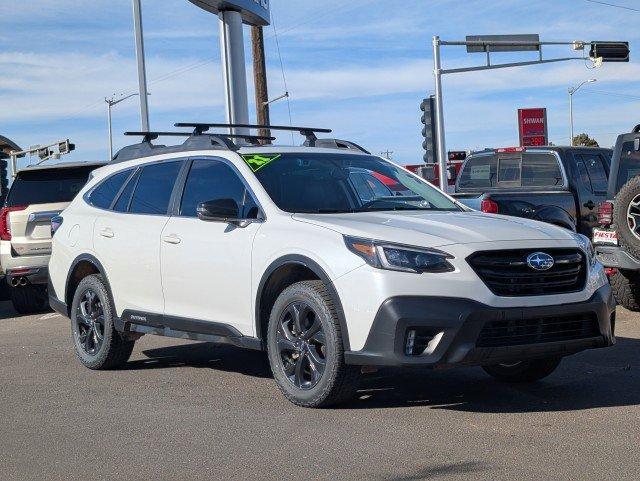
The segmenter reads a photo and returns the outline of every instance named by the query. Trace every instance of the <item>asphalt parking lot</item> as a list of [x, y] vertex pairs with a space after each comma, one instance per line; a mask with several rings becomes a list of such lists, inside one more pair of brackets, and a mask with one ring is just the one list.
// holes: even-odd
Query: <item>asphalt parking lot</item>
[[638, 479], [640, 468], [640, 317], [619, 308], [618, 343], [614, 348], [587, 352], [565, 359], [560, 369], [545, 381], [529, 386], [503, 385], [491, 379], [479, 369], [403, 373], [388, 371], [370, 375], [358, 400], [337, 410], [306, 410], [293, 406], [281, 396], [271, 378], [264, 354], [227, 347], [148, 336], [139, 341], [126, 370], [93, 373], [76, 362], [71, 346], [68, 321], [55, 313], [16, 318], [8, 302], [0, 306], [0, 479], [131, 479], [189, 480], [194, 479], [363, 479], [386, 480], [455, 479]]

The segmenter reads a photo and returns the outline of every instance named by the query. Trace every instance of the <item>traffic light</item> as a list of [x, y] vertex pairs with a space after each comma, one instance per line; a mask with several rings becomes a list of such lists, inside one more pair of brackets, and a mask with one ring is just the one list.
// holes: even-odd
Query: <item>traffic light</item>
[[437, 162], [436, 143], [435, 106], [435, 99], [433, 95], [428, 98], [423, 100], [420, 106], [420, 108], [423, 113], [421, 119], [422, 124], [424, 124], [422, 131], [422, 136], [424, 137], [423, 148], [426, 151], [423, 157], [425, 163], [430, 163], [432, 164]]
[[63, 141], [58, 144], [58, 149], [60, 154], [67, 154], [74, 150], [75, 150], [75, 144], [69, 143], [71, 142], [67, 139], [67, 140]]
[[603, 62], [629, 62], [629, 55], [630, 51], [628, 42], [597, 41], [592, 41], [589, 57], [594, 60], [601, 58]]

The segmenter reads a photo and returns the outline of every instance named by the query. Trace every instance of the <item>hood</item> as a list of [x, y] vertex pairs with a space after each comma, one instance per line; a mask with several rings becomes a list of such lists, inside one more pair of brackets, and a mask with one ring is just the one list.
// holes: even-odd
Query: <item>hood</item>
[[537, 240], [573, 240], [572, 234], [568, 230], [545, 223], [520, 218], [474, 212], [413, 211], [397, 212], [371, 212], [340, 214], [293, 214], [294, 220], [309, 223], [330, 229], [345, 235], [427, 247], [435, 247], [448, 245], [500, 241]]

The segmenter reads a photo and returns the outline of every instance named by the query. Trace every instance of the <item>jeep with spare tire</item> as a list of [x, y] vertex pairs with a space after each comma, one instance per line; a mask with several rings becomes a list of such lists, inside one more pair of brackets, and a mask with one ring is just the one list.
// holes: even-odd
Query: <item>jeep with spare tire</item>
[[618, 303], [633, 311], [640, 311], [640, 125], [636, 125], [632, 132], [620, 135], [617, 140], [611, 164], [607, 195], [607, 200], [599, 205], [598, 218], [599, 226], [593, 229], [593, 241], [598, 260], [606, 267]]

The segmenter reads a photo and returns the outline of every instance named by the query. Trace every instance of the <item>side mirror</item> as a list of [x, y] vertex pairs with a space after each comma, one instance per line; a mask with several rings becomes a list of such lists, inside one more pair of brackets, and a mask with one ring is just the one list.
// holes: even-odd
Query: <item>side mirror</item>
[[199, 219], [204, 221], [213, 222], [219, 222], [232, 224], [241, 227], [246, 227], [251, 221], [251, 219], [240, 219], [240, 209], [236, 201], [232, 199], [215, 199], [198, 204], [196, 211]]

